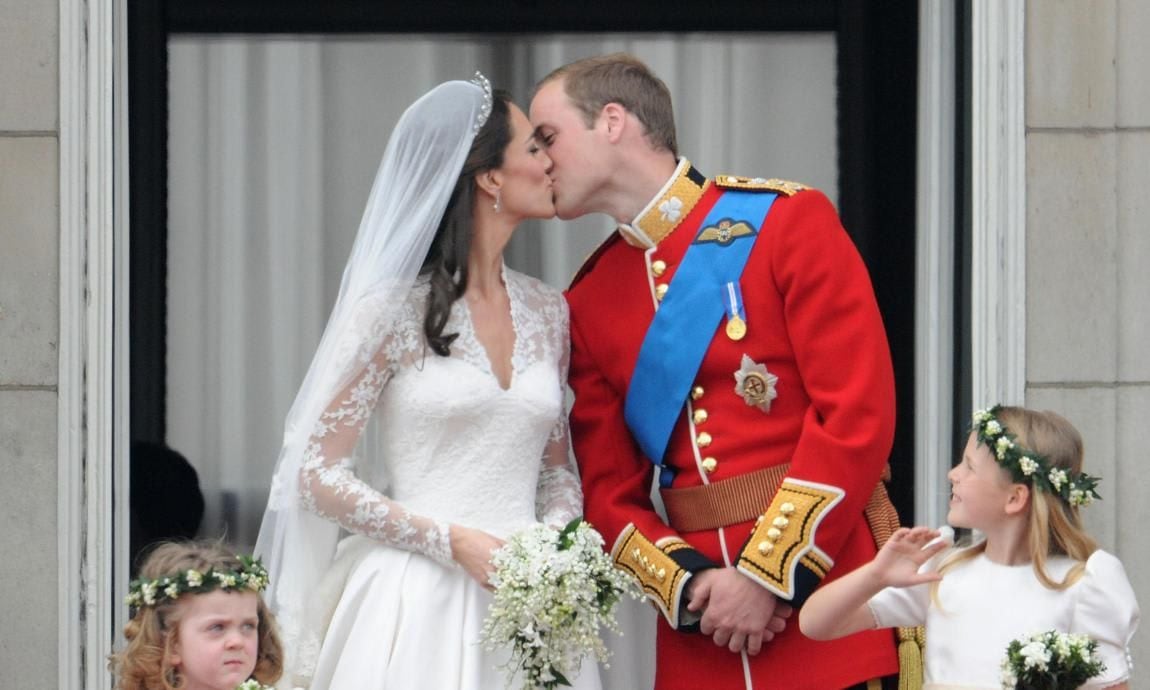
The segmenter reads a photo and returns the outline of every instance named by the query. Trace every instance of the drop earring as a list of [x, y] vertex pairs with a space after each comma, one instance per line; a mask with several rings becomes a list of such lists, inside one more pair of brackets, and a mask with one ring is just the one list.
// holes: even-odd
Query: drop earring
[[501, 212], [501, 190], [497, 190], [495, 197], [495, 200], [493, 206], [494, 211], [497, 213]]

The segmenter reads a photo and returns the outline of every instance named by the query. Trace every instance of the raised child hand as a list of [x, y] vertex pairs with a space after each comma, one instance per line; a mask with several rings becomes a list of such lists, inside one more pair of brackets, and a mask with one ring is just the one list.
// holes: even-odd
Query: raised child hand
[[906, 587], [941, 580], [942, 576], [936, 572], [919, 573], [919, 568], [934, 555], [951, 545], [949, 539], [943, 538], [938, 530], [925, 527], [899, 528], [893, 534], [876, 556], [873, 566], [883, 586]]

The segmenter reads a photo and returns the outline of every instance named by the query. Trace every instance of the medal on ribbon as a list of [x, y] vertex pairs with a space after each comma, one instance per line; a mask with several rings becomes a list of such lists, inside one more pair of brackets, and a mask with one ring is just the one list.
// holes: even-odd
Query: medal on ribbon
[[727, 282], [725, 296], [727, 320], [725, 330], [727, 337], [733, 341], [740, 341], [746, 334], [747, 328], [741, 292], [738, 282]]

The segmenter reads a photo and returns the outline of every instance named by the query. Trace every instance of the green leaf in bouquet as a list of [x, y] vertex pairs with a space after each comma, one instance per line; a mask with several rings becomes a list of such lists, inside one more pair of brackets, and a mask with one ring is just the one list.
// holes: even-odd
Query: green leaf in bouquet
[[582, 517], [577, 517], [572, 520], [559, 532], [558, 539], [558, 550], [563, 551], [567, 550], [573, 545], [575, 532], [583, 521]]

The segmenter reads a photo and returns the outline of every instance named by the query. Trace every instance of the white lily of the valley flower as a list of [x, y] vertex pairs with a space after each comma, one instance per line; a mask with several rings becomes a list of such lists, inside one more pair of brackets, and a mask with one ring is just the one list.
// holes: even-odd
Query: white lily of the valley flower
[[1020, 653], [1025, 660], [1025, 668], [1044, 670], [1047, 666], [1050, 660], [1050, 652], [1041, 640], [1034, 640], [1023, 646]]
[[1015, 690], [1019, 687], [1047, 688], [1051, 690], [1076, 690], [1085, 682], [1105, 670], [1105, 665], [1097, 653], [1097, 643], [1087, 636], [1070, 634], [1049, 630], [1011, 641], [1008, 645], [1001, 667], [1002, 690]]
[[496, 570], [490, 579], [495, 589], [481, 636], [484, 646], [490, 651], [511, 650], [511, 658], [506, 667], [510, 678], [521, 678], [525, 688], [556, 687], [560, 677], [571, 679], [585, 656], [591, 655], [604, 663], [610, 654], [599, 635], [601, 628], [619, 632], [614, 615], [614, 604], [624, 594], [642, 596], [633, 580], [621, 570], [616, 569], [604, 550], [602, 537], [585, 522], [571, 524], [561, 532], [545, 525], [537, 525], [515, 534], [491, 558]]

